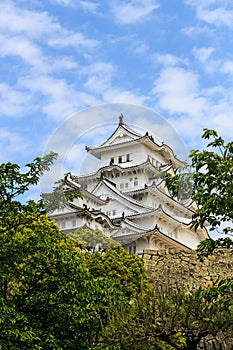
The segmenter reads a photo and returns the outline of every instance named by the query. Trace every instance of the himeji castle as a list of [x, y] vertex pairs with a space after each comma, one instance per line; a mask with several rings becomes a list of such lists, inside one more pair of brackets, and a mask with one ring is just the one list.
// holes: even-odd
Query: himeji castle
[[91, 173], [79, 175], [70, 175], [67, 179], [68, 186], [65, 190], [81, 192], [81, 197], [75, 199], [71, 202], [67, 202], [65, 206], [50, 213], [49, 217], [57, 223], [64, 234], [73, 231], [83, 226], [92, 230], [99, 229], [107, 236], [117, 241], [130, 253], [142, 254], [144, 249], [158, 250], [171, 248], [184, 250], [195, 249], [199, 242], [209, 237], [205, 228], [199, 228], [195, 231], [190, 224], [195, 207], [195, 203], [190, 199], [178, 200], [172, 197], [161, 174], [165, 171], [174, 175], [174, 168], [186, 165], [175, 156], [172, 150], [167, 144], [156, 142], [152, 136], [147, 132], [143, 135], [131, 129], [123, 120], [123, 115], [120, 115], [118, 127], [107, 140], [98, 146], [90, 147], [86, 146], [86, 151], [100, 161], [99, 169]]

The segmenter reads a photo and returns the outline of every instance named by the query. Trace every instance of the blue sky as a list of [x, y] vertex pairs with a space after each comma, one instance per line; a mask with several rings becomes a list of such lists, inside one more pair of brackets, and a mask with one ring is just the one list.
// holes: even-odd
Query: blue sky
[[[50, 146], [66, 156], [65, 170], [78, 171], [83, 160], [85, 143], [94, 144], [103, 141], [106, 134], [115, 128], [120, 111], [125, 115], [125, 122], [146, 129], [167, 143], [171, 140], [164, 126], [160, 128], [157, 117], [150, 112], [139, 115], [127, 110], [127, 105], [144, 107], [163, 117], [165, 122], [169, 124], [177, 134], [187, 149], [200, 148], [202, 144], [200, 139], [203, 127], [217, 129], [221, 135], [230, 140], [232, 136], [233, 118], [233, 34], [233, 2], [229, 0], [156, 0], [121, 1], [51, 0], [2, 0], [0, 12], [0, 137], [0, 162], [10, 161], [23, 164], [44, 153]], [[86, 114], [81, 111], [95, 107], [99, 112]], [[108, 111], [108, 105], [113, 106], [113, 113]], [[87, 135], [83, 140], [80, 135]]]

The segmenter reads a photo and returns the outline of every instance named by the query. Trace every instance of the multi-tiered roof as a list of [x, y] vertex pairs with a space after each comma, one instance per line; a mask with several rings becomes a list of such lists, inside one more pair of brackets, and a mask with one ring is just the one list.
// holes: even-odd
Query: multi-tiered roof
[[191, 200], [179, 201], [171, 196], [161, 175], [165, 171], [173, 174], [174, 167], [180, 167], [186, 164], [179, 160], [168, 145], [158, 142], [147, 132], [143, 135], [136, 132], [125, 124], [121, 115], [116, 129], [110, 137], [99, 146], [85, 148], [88, 152], [100, 160], [100, 166], [95, 172], [81, 175], [71, 175], [68, 180], [71, 189], [76, 189], [82, 193], [82, 197], [77, 199], [61, 210], [57, 210], [50, 215], [59, 224], [62, 231], [67, 232], [81, 226], [88, 227], [92, 229], [99, 228], [108, 236], [120, 242], [127, 250], [141, 254], [144, 248], [163, 249], [167, 248], [192, 249], [196, 248], [197, 244], [208, 236], [205, 229], [193, 230], [190, 225], [195, 204]]

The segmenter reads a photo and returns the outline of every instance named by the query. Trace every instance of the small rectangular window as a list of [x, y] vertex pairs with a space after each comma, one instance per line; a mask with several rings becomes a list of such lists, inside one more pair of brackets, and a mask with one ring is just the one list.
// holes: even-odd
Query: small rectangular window
[[72, 227], [75, 227], [76, 225], [76, 220], [72, 220]]
[[122, 156], [119, 156], [118, 159], [118, 163], [122, 163]]
[[126, 154], [126, 162], [130, 162], [132, 159], [131, 154]]
[[61, 228], [65, 228], [66, 224], [64, 221], [62, 222], [61, 223]]

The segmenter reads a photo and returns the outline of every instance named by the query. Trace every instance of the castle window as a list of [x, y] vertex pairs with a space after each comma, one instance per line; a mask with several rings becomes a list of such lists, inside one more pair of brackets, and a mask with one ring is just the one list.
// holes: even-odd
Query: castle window
[[129, 186], [128, 182], [125, 182], [120, 184], [120, 189], [127, 189]]
[[132, 154], [126, 154], [126, 162], [128, 162], [132, 161]]
[[61, 228], [65, 228], [66, 226], [66, 225], [65, 221], [62, 221], [61, 224]]
[[72, 227], [75, 227], [76, 225], [76, 220], [72, 220]]
[[[118, 163], [122, 163], [131, 162], [132, 160], [132, 154], [124, 154], [126, 155], [122, 155], [118, 156]], [[110, 165], [113, 164], [114, 158], [112, 158], [110, 160]], [[111, 160], [113, 159], [113, 161]]]
[[134, 179], [134, 185], [135, 187], [138, 186], [138, 178], [136, 176]]

